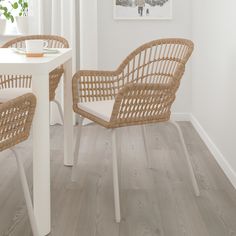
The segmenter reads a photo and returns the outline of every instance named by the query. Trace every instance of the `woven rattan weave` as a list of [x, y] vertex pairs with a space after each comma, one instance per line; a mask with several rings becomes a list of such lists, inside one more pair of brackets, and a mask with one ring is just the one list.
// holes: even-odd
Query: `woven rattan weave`
[[0, 104], [0, 152], [8, 148], [12, 147], [21, 142], [27, 139], [30, 133], [30, 129], [35, 110], [36, 104], [36, 99], [34, 95], [30, 93], [21, 96], [4, 103]]
[[[123, 62], [116, 71], [80, 71], [75, 74], [73, 78], [73, 105], [74, 111], [82, 116], [94, 121], [107, 128], [111, 128], [165, 121], [169, 120], [171, 112], [171, 106], [175, 99], [175, 95], [185, 70], [185, 65], [192, 53], [194, 46], [190, 40], [174, 38], [169, 39], [162, 39], [153, 41], [145, 44], [133, 51]], [[115, 100], [111, 118], [109, 122], [99, 118], [79, 108], [78, 103], [97, 101], [112, 100]]]
[[[69, 46], [67, 40], [59, 36], [51, 35], [30, 35], [32, 36], [27, 36], [19, 37], [9, 41], [2, 46], [4, 48], [25, 48], [25, 41], [27, 40], [38, 39], [44, 40], [48, 42], [48, 48], [68, 48]], [[6, 88], [31, 88], [31, 76], [29, 75], [19, 75], [21, 76], [10, 75], [6, 76], [0, 75], [0, 90]], [[49, 95], [50, 101], [54, 100], [55, 98], [55, 92], [57, 88], [60, 81], [62, 75], [64, 71], [62, 66], [58, 68], [57, 68], [50, 73], [49, 76], [49, 85], [50, 91]]]

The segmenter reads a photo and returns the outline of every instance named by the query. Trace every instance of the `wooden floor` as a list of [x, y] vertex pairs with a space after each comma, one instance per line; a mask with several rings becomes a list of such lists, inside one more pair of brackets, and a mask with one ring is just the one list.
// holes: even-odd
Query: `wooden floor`
[[[77, 183], [70, 183], [71, 168], [63, 167], [63, 135], [61, 126], [51, 127], [51, 139], [52, 201], [52, 232], [50, 236], [194, 236], [236, 236], [236, 192], [231, 185], [189, 122], [180, 122], [184, 134], [200, 187], [201, 195], [198, 199], [194, 195], [182, 149], [177, 132], [172, 124], [151, 125], [147, 126], [148, 140], [150, 150], [152, 155], [151, 160], [152, 169], [148, 169], [140, 127], [123, 128], [118, 130], [118, 145], [120, 173], [122, 223], [118, 225], [114, 221], [111, 151], [111, 135], [110, 131], [95, 125], [84, 127], [81, 142], [80, 160], [76, 170], [77, 176]], [[17, 172], [15, 160], [8, 151], [0, 155], [0, 236], [28, 236], [32, 235]], [[31, 139], [25, 143], [20, 145], [16, 149], [23, 159], [30, 184], [32, 177], [32, 156]]]

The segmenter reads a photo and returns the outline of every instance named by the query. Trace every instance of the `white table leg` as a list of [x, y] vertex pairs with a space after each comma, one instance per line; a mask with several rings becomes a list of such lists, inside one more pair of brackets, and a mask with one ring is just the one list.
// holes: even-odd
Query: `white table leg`
[[72, 60], [68, 60], [64, 65], [64, 71], [65, 69], [64, 78], [64, 165], [69, 166], [73, 166], [73, 119], [72, 98]]
[[32, 80], [32, 86], [33, 92], [37, 98], [37, 103], [35, 115], [33, 125], [33, 179], [34, 189], [33, 193], [34, 205], [34, 211], [39, 231], [39, 235], [42, 236], [46, 235], [50, 233], [51, 227], [51, 219], [50, 188], [50, 146], [49, 113], [49, 79], [47, 73], [43, 75], [33, 75]]

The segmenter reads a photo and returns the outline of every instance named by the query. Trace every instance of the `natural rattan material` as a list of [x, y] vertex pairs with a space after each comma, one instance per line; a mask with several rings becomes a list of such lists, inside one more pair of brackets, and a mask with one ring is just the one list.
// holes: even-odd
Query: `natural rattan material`
[[[80, 71], [75, 74], [73, 78], [73, 105], [74, 111], [82, 116], [94, 121], [107, 128], [111, 128], [165, 121], [170, 120], [171, 106], [175, 99], [175, 95], [178, 88], [185, 69], [185, 65], [192, 53], [194, 46], [191, 40], [172, 38], [170, 39], [162, 39], [153, 41], [145, 44], [138, 48], [126, 58], [116, 71]], [[113, 109], [111, 118], [109, 122], [103, 120], [79, 108], [78, 103], [107, 100], [115, 99], [115, 103]]]
[[33, 94], [29, 93], [11, 100], [5, 103], [0, 104], [0, 151], [7, 149], [14, 146], [19, 143], [27, 139], [30, 133], [30, 130], [35, 110], [36, 104], [36, 98]]
[[[27, 40], [38, 39], [44, 40], [48, 42], [48, 48], [68, 48], [69, 46], [67, 40], [59, 36], [49, 35], [30, 35], [32, 36], [27, 36], [19, 37], [9, 41], [2, 46], [4, 48], [25, 48], [25, 41]], [[0, 90], [6, 88], [31, 88], [31, 76], [29, 75], [21, 75], [17, 76], [13, 75], [1, 76], [0, 74]], [[55, 98], [55, 92], [57, 88], [60, 81], [61, 77], [64, 72], [62, 65], [61, 67], [57, 68], [50, 73], [49, 76], [49, 85], [50, 91], [49, 95], [50, 101], [54, 100]]]

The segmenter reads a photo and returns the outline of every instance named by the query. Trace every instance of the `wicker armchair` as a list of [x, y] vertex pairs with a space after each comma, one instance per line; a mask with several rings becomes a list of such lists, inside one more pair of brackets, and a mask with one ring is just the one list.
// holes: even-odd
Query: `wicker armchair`
[[[123, 62], [116, 71], [80, 71], [73, 76], [73, 106], [74, 110], [79, 116], [79, 125], [75, 151], [75, 156], [74, 167], [77, 163], [78, 157], [81, 124], [83, 117], [87, 118], [103, 126], [103, 127], [112, 129], [113, 163], [113, 175], [116, 221], [120, 223], [120, 210], [117, 163], [116, 142], [115, 128], [134, 125], [143, 125], [151, 123], [169, 121], [171, 113], [171, 106], [175, 99], [176, 93], [185, 70], [185, 65], [192, 53], [194, 46], [191, 41], [184, 39], [163, 39], [150, 42], [143, 45], [130, 54]], [[199, 195], [199, 190], [181, 130], [177, 123], [173, 122], [179, 132], [181, 140], [187, 160], [194, 189], [197, 196]], [[148, 146], [147, 148], [145, 126], [142, 128], [147, 157], [149, 157]], [[72, 179], [74, 179], [74, 170], [72, 173]]]
[[39, 235], [34, 215], [32, 203], [29, 189], [23, 165], [21, 161], [14, 149], [13, 150], [14, 146], [26, 140], [29, 136], [36, 105], [36, 97], [32, 94], [29, 93], [3, 103], [0, 99], [0, 152], [1, 152], [7, 149], [11, 149], [15, 157], [17, 162], [17, 166], [19, 171], [21, 183], [23, 188], [24, 195], [32, 229], [34, 236], [39, 236]]
[[[13, 98], [20, 95], [31, 91], [31, 75], [22, 75], [18, 76], [12, 75], [2, 76], [0, 74], [0, 85], [1, 97], [7, 101], [9, 98]], [[68, 48], [69, 46], [67, 40], [59, 36], [51, 35], [33, 35], [27, 36], [19, 37], [9, 41], [2, 46], [4, 48], [25, 48], [25, 40], [40, 39], [44, 40], [48, 42], [48, 48]], [[59, 102], [55, 98], [55, 92], [57, 88], [61, 78], [64, 72], [62, 65], [61, 67], [57, 68], [50, 73], [49, 78], [49, 97], [50, 101], [55, 103], [57, 106], [62, 120], [63, 122], [63, 114], [61, 106]]]

